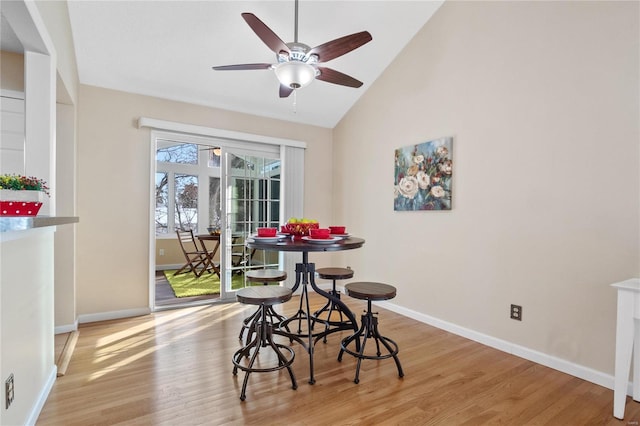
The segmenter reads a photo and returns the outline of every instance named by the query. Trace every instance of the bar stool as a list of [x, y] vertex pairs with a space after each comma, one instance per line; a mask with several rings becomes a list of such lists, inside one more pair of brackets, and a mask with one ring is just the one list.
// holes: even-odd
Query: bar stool
[[[344, 351], [358, 359], [354, 383], [359, 384], [359, 373], [362, 360], [367, 359], [380, 360], [393, 357], [397, 367], [399, 377], [403, 377], [404, 375], [400, 362], [397, 355], [399, 351], [398, 346], [394, 341], [379, 334], [378, 323], [377, 312], [372, 312], [372, 301], [388, 300], [396, 297], [396, 287], [387, 284], [372, 282], [354, 282], [345, 285], [345, 293], [351, 297], [358, 299], [367, 301], [367, 309], [361, 318], [361, 327], [356, 333], [342, 340], [341, 347], [338, 357], [338, 361], [341, 362]], [[366, 341], [371, 338], [376, 342], [376, 355], [365, 354]], [[348, 349], [348, 345], [355, 341], [356, 343], [356, 351]], [[388, 353], [382, 354], [380, 346], [380, 342], [385, 347]]]
[[[255, 335], [254, 339], [245, 346], [234, 353], [232, 360], [234, 365], [233, 376], [237, 375], [238, 369], [245, 371], [245, 375], [240, 397], [243, 402], [246, 398], [246, 389], [250, 373], [270, 372], [280, 370], [284, 368], [288, 370], [292, 384], [292, 389], [297, 389], [297, 384], [291, 366], [296, 355], [292, 348], [273, 342], [273, 335], [284, 335], [267, 320], [267, 314], [268, 308], [276, 304], [284, 303], [292, 298], [292, 291], [286, 287], [276, 286], [259, 287], [248, 287], [238, 290], [236, 294], [238, 302], [246, 304], [259, 305], [260, 317], [251, 323]], [[278, 361], [276, 366], [264, 366], [263, 364], [268, 362], [259, 362], [259, 367], [253, 367], [258, 357], [261, 347], [270, 347], [276, 354]], [[284, 351], [288, 352], [289, 357], [285, 356]], [[245, 358], [249, 358], [248, 363]]]
[[[325, 323], [325, 332], [328, 331], [330, 326], [344, 325], [342, 309], [333, 300], [328, 300], [327, 303], [313, 314], [314, 320]], [[332, 289], [328, 292], [340, 300], [340, 293], [336, 287], [336, 280], [350, 279], [354, 276], [354, 272], [351, 268], [331, 267], [315, 269], [321, 279], [332, 280]], [[331, 321], [331, 316], [334, 311], [339, 313], [340, 320], [339, 322]], [[326, 321], [319, 318], [324, 312], [328, 312]], [[327, 343], [326, 333], [322, 342]]]
[[[271, 283], [284, 281], [287, 277], [287, 273], [284, 271], [272, 269], [260, 269], [258, 270], [250, 270], [245, 273], [246, 280], [249, 282], [262, 282], [265, 286]], [[251, 324], [253, 321], [260, 318], [262, 307], [259, 307], [253, 314], [244, 320], [240, 331], [239, 338], [241, 340], [245, 330], [248, 330], [246, 342], [250, 341], [253, 328]], [[266, 314], [270, 322], [274, 325], [281, 325], [279, 324], [287, 318], [276, 312], [271, 305], [268, 305]]]

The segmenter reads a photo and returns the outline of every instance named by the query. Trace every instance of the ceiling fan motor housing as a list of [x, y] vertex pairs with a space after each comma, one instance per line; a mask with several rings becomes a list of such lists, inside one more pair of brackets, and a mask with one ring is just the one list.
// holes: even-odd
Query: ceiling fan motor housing
[[[295, 60], [299, 61], [306, 62], [310, 59], [312, 59], [314, 62], [318, 60], [316, 55], [311, 55], [313, 58], [307, 58], [307, 54], [311, 49], [311, 47], [303, 43], [295, 42], [291, 42], [286, 44], [290, 51], [288, 59], [291, 60]], [[278, 60], [281, 61], [281, 57], [278, 57]]]
[[292, 89], [298, 89], [304, 87], [313, 81], [318, 74], [319, 76], [319, 70], [311, 64], [317, 63], [318, 55], [313, 55], [307, 56], [307, 53], [312, 49], [304, 43], [292, 42], [286, 44], [289, 49], [289, 54], [281, 51], [277, 56], [278, 64], [274, 65], [274, 70], [276, 75], [281, 83], [286, 85]]

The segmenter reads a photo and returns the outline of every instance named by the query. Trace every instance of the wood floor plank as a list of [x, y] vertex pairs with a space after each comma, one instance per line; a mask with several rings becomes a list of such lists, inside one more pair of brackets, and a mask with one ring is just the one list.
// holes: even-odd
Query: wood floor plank
[[[309, 385], [309, 356], [298, 343], [291, 344], [296, 356], [293, 368], [299, 387], [293, 391], [287, 371], [251, 374], [244, 403], [239, 398], [244, 372], [233, 377], [231, 356], [240, 346], [238, 339], [241, 321], [256, 308], [233, 303], [172, 310], [134, 318], [83, 325], [65, 375], [56, 381], [38, 420], [37, 425], [284, 425], [586, 425], [628, 425], [640, 419], [640, 404], [628, 398], [625, 421], [620, 421], [612, 417], [612, 391], [574, 377], [474, 342], [380, 308], [380, 332], [398, 342], [405, 377], [399, 378], [393, 360], [363, 360], [359, 384], [353, 383], [357, 361], [347, 354], [338, 362], [339, 341], [349, 332], [330, 334], [327, 343], [318, 342], [315, 348], [316, 384]], [[278, 309], [289, 315], [297, 311], [299, 299], [295, 298]], [[360, 301], [345, 297], [345, 302], [358, 314], [366, 306]], [[322, 298], [312, 294], [312, 309], [322, 307]], [[277, 340], [289, 346], [289, 341], [278, 336]]]

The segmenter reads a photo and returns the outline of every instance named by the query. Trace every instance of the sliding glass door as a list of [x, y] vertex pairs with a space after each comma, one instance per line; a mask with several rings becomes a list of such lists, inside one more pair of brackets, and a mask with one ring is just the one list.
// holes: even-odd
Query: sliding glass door
[[[155, 207], [154, 211], [155, 251], [155, 282], [153, 286], [154, 307], [171, 307], [180, 305], [211, 302], [220, 298], [220, 279], [209, 272], [198, 278], [187, 266], [187, 253], [202, 249], [203, 244], [210, 250], [213, 262], [218, 265], [220, 255], [219, 250], [213, 250], [218, 241], [201, 239], [197, 237], [208, 236], [210, 227], [220, 226], [222, 209], [220, 151], [218, 147], [203, 144], [204, 139], [180, 135], [164, 134], [155, 138], [155, 191], [154, 195]], [[192, 231], [195, 244], [178, 240], [176, 231]]]
[[[158, 132], [155, 136], [154, 199], [153, 227], [155, 234], [155, 283], [151, 283], [154, 308], [159, 308], [235, 300], [235, 291], [245, 286], [244, 272], [250, 269], [281, 266], [280, 256], [274, 252], [246, 250], [245, 241], [258, 227], [269, 226], [277, 227], [281, 217], [281, 163], [279, 147], [195, 137], [191, 136]], [[206, 272], [199, 277], [188, 268], [184, 269], [187, 254], [178, 240], [176, 231], [190, 231], [195, 235], [195, 249], [200, 249], [203, 244], [210, 251], [213, 262], [218, 267], [219, 277]]]

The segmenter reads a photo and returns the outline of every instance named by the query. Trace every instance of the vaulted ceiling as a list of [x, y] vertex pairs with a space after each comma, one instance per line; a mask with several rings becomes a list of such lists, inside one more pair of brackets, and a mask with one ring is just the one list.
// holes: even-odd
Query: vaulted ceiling
[[317, 81], [285, 98], [278, 96], [279, 84], [273, 70], [213, 71], [212, 66], [252, 63], [276, 63], [276, 56], [247, 24], [241, 16], [242, 12], [251, 12], [261, 20], [286, 43], [294, 40], [294, 1], [83, 1], [70, 0], [68, 6], [76, 52], [80, 82], [84, 84], [175, 100], [330, 128], [334, 127], [441, 5], [441, 1], [324, 1], [301, 0], [299, 4], [298, 41], [313, 47], [346, 35], [366, 30], [371, 33], [373, 40], [359, 48], [329, 62], [324, 65], [362, 81], [363, 87], [353, 88]]

